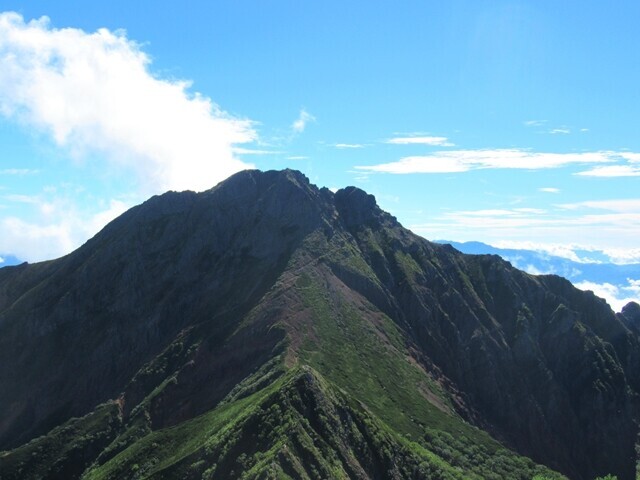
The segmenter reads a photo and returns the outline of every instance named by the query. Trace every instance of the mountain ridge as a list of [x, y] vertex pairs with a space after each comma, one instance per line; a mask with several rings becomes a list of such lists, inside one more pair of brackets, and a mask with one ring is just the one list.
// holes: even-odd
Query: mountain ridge
[[[625, 264], [619, 264], [609, 263], [603, 260], [596, 262], [578, 262], [568, 259], [533, 250], [497, 248], [481, 242], [456, 242], [437, 239], [436, 243], [449, 244], [463, 253], [472, 254], [495, 254], [512, 263], [515, 267], [533, 274], [554, 274], [562, 276], [568, 279], [579, 288], [596, 290], [601, 287], [603, 293], [596, 293], [604, 296], [614, 309], [619, 309], [631, 301], [638, 303], [640, 299], [630, 300], [638, 296], [632, 284], [640, 279], [640, 264], [629, 263]], [[606, 292], [612, 289], [616, 294]]]
[[[0, 396], [6, 412], [0, 419], [0, 448], [10, 449], [0, 457], [0, 472], [29, 468], [21, 459], [31, 448], [59, 448], [62, 431], [73, 439], [84, 460], [76, 478], [177, 478], [189, 457], [193, 479], [220, 472], [205, 447], [231, 441], [246, 463], [225, 469], [224, 478], [240, 478], [241, 472], [267, 475], [260, 465], [267, 456], [288, 477], [315, 478], [330, 471], [347, 478], [407, 478], [438, 470], [438, 478], [455, 478], [456, 470], [485, 478], [526, 478], [535, 472], [556, 475], [519, 455], [529, 456], [576, 479], [614, 473], [622, 479], [634, 478], [639, 354], [636, 310], [615, 315], [603, 301], [556, 276], [533, 277], [494, 256], [467, 256], [414, 235], [377, 206], [374, 197], [352, 186], [334, 193], [314, 186], [299, 171], [280, 172], [243, 171], [202, 194], [170, 192], [153, 198], [120, 216], [74, 253], [53, 261], [0, 269], [0, 381], [8, 387]], [[346, 424], [335, 439], [321, 421], [295, 440], [285, 435], [259, 452], [246, 450], [255, 431], [246, 429], [225, 414], [245, 407], [266, 421], [261, 398], [269, 392], [294, 402], [284, 411], [310, 421], [311, 410], [296, 409], [298, 394], [280, 388], [297, 374], [317, 378], [328, 418], [351, 402], [368, 412], [377, 432], [388, 431], [390, 437], [359, 435]], [[175, 458], [162, 448], [174, 432], [207, 417], [218, 427], [195, 436], [188, 457]], [[88, 415], [101, 419], [92, 444], [71, 432], [90, 421], [68, 421]], [[56, 463], [45, 462], [32, 473], [52, 478], [73, 463], [66, 452]], [[361, 461], [349, 467], [351, 457], [386, 458], [383, 445], [395, 452], [410, 449], [393, 463]], [[217, 436], [222, 424], [237, 426], [237, 442]], [[490, 457], [500, 450], [504, 469], [491, 477]], [[144, 446], [154, 442], [162, 452], [154, 457]], [[453, 446], [447, 453], [440, 439], [448, 435]], [[476, 463], [467, 457], [474, 448], [479, 451]], [[305, 395], [314, 389], [303, 380]]]

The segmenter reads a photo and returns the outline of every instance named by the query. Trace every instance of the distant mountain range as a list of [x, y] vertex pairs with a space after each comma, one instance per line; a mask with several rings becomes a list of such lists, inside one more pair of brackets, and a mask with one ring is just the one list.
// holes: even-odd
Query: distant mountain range
[[415, 235], [378, 207], [374, 197], [353, 186], [334, 192], [314, 186], [299, 171], [240, 172], [205, 193], [168, 192], [129, 210], [74, 252], [57, 260], [0, 268], [0, 477], [4, 480], [55, 479], [334, 479], [499, 480], [564, 479], [589, 480], [609, 474], [628, 480], [636, 477], [640, 381], [640, 305], [631, 302], [616, 315], [603, 300], [556, 275], [529, 275], [496, 255], [467, 255]]
[[632, 299], [638, 302], [640, 298], [640, 264], [620, 264], [606, 263], [607, 257], [589, 252], [591, 258], [599, 259], [588, 263], [574, 261], [542, 252], [530, 250], [497, 248], [480, 242], [456, 242], [439, 239], [436, 243], [449, 244], [461, 252], [469, 254], [491, 254], [498, 255], [508, 261], [515, 267], [533, 274], [555, 274], [566, 278], [580, 288], [594, 290], [596, 294], [602, 296], [615, 308], [619, 309]]

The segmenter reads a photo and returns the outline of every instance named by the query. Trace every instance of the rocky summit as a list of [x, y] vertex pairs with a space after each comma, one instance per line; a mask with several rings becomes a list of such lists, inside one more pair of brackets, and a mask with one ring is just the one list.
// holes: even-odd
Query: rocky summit
[[205, 193], [171, 192], [155, 197], [123, 214], [75, 252], [54, 261], [0, 268], [0, 479], [454, 479], [590, 479], [611, 474], [622, 480], [635, 479], [640, 385], [640, 305], [630, 304], [617, 314], [601, 299], [556, 276], [532, 276], [493, 255], [463, 255], [450, 246], [431, 243], [404, 228], [365, 192], [352, 186], [334, 193], [314, 186], [299, 171], [242, 171]]

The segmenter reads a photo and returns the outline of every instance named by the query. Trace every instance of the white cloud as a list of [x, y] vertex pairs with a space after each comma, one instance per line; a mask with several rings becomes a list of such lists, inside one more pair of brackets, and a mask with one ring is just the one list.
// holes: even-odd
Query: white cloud
[[617, 248], [603, 248], [603, 253], [609, 257], [611, 263], [620, 264], [636, 264], [640, 263], [640, 248], [623, 249]]
[[[176, 189], [205, 190], [235, 172], [251, 166], [234, 157], [233, 145], [254, 142], [256, 134], [250, 121], [231, 117], [204, 95], [188, 93], [189, 83], [184, 81], [160, 79], [149, 71], [151, 60], [134, 41], [129, 40], [123, 32], [104, 29], [89, 33], [73, 28], [56, 29], [51, 27], [46, 17], [26, 22], [18, 13], [0, 13], [0, 112], [4, 115], [48, 134], [58, 146], [66, 148], [77, 158], [86, 158], [85, 154], [98, 152], [106, 156], [109, 166], [136, 172], [140, 189], [147, 193]], [[44, 236], [54, 235], [54, 229], [42, 230]]]
[[634, 280], [629, 278], [628, 280], [627, 278], [628, 284], [627, 289], [631, 291], [640, 296], [640, 280]]
[[0, 264], [5, 262], [4, 258], [0, 257]]
[[575, 175], [583, 176], [611, 178], [612, 177], [633, 177], [640, 176], [640, 153], [636, 152], [629, 152], [623, 151], [617, 153], [617, 157], [616, 160], [626, 161], [627, 163], [603, 166], [597, 166], [585, 171], [575, 173]]
[[285, 158], [289, 160], [305, 160], [309, 158], [310, 157], [304, 156], [289, 156]]
[[338, 143], [333, 145], [335, 148], [342, 149], [356, 149], [363, 148], [366, 146], [362, 144], [352, 144], [342, 143]]
[[1, 197], [11, 202], [31, 204], [35, 204], [39, 202], [38, 198], [34, 196], [18, 194], [9, 194]]
[[500, 228], [527, 227], [560, 227], [565, 226], [588, 227], [613, 227], [622, 228], [626, 226], [631, 230], [637, 231], [640, 227], [640, 218], [635, 214], [621, 213], [594, 215], [586, 215], [573, 217], [543, 216], [534, 217], [529, 215], [517, 215], [516, 212], [505, 213], [465, 211], [448, 213], [445, 217], [456, 221], [460, 226], [473, 227]]
[[518, 208], [514, 209], [493, 209], [475, 210], [454, 212], [445, 214], [454, 217], [521, 217], [527, 214], [541, 214], [546, 212], [544, 210], [531, 208]]
[[455, 146], [446, 137], [436, 136], [410, 136], [408, 137], [397, 137], [389, 139], [385, 143], [391, 144], [402, 145], [418, 145], [441, 146]]
[[554, 134], [570, 134], [571, 132], [570, 128], [562, 127], [560, 128], [555, 128], [550, 130], [549, 133]]
[[99, 231], [108, 223], [122, 214], [132, 206], [127, 203], [117, 199], [113, 199], [109, 202], [108, 207], [91, 216], [86, 226], [87, 233], [91, 236], [95, 235]]
[[515, 241], [501, 240], [492, 245], [498, 248], [535, 251], [550, 255], [568, 259], [577, 262], [582, 262], [582, 259], [576, 254], [575, 250], [584, 250], [586, 247], [570, 244], [556, 244], [542, 243], [527, 241]]
[[[528, 264], [521, 270], [523, 270], [528, 273], [534, 275], [541, 275], [545, 274], [554, 273], [554, 272], [540, 270], [533, 265], [532, 264]], [[514, 262], [510, 262], [517, 268], [518, 268]]]
[[524, 125], [528, 127], [538, 127], [543, 125], [548, 121], [546, 120], [529, 120], [524, 122]]
[[619, 199], [597, 200], [586, 201], [566, 204], [561, 204], [557, 206], [564, 209], [573, 210], [583, 208], [609, 211], [623, 213], [637, 213], [640, 217], [640, 198], [633, 198], [631, 199]]
[[305, 109], [301, 109], [298, 118], [293, 122], [291, 126], [292, 130], [296, 133], [302, 133], [305, 129], [308, 123], [313, 122], [316, 120], [314, 116], [308, 113]]
[[543, 187], [538, 189], [540, 192], [551, 193], [559, 193], [560, 191], [560, 189], [553, 187]]
[[520, 214], [542, 214], [546, 213], [546, 210], [537, 208], [529, 208], [524, 207], [520, 208], [516, 208], [512, 210]]
[[598, 284], [593, 282], [585, 281], [573, 284], [575, 287], [584, 290], [589, 290], [593, 292], [598, 296], [605, 299], [615, 312], [620, 312], [625, 305], [632, 301], [640, 302], [640, 292], [638, 288], [639, 280], [628, 279], [628, 285], [615, 285], [608, 283]]
[[640, 153], [630, 152], [623, 152], [619, 155], [623, 158], [633, 163], [638, 162], [640, 162]]
[[[635, 211], [623, 211], [624, 205], [612, 205], [622, 211], [593, 211], [589, 210], [574, 212], [557, 208], [546, 211], [538, 209], [486, 209], [455, 211], [443, 211], [439, 214], [432, 215], [428, 222], [414, 224], [409, 228], [430, 239], [445, 238], [461, 241], [480, 241], [497, 246], [504, 246], [504, 239], [523, 245], [527, 242], [534, 244], [550, 244], [573, 245], [578, 240], [588, 245], [589, 250], [607, 251], [613, 263], [631, 263], [640, 258], [637, 239], [640, 238], [640, 214]], [[584, 251], [576, 255], [567, 249], [564, 254], [557, 251], [552, 253], [569, 258], [575, 261], [592, 261]], [[600, 256], [597, 261], [603, 261]]]
[[0, 218], [0, 230], [4, 233], [0, 237], [0, 251], [9, 252], [19, 258], [32, 262], [56, 258], [77, 248], [89, 238], [97, 233], [102, 227], [125, 211], [131, 205], [119, 200], [112, 200], [95, 214], [79, 210], [73, 203], [63, 199], [48, 201], [42, 201], [39, 207], [40, 217], [35, 221], [29, 222], [16, 217], [8, 217]]
[[633, 177], [640, 176], [640, 167], [636, 167], [631, 165], [613, 165], [607, 166], [596, 167], [589, 170], [576, 173], [575, 175], [597, 177]]
[[622, 265], [640, 263], [640, 248], [608, 248], [601, 249], [588, 245], [575, 244], [571, 243], [565, 244], [561, 243], [557, 244], [541, 242], [527, 241], [499, 240], [491, 244], [497, 248], [523, 250], [528, 250], [563, 258], [580, 263], [610, 263]]
[[470, 169], [459, 159], [443, 155], [439, 156], [433, 155], [429, 156], [417, 156], [405, 157], [396, 162], [367, 166], [355, 166], [354, 169], [365, 172], [374, 172], [398, 174], [423, 173], [451, 173], [464, 172]]
[[[579, 263], [612, 263], [622, 265], [640, 263], [640, 248], [616, 248], [600, 249], [593, 246], [573, 243], [552, 243], [541, 241], [542, 242], [527, 240], [507, 240], [501, 239], [489, 242], [492, 246], [502, 249], [525, 250], [532, 251], [552, 256], [564, 258]], [[518, 259], [514, 258], [515, 262], [511, 261], [515, 265]], [[576, 276], [582, 272], [575, 272]]]
[[11, 169], [6, 169], [0, 170], [0, 175], [14, 175], [18, 176], [31, 175], [39, 173], [39, 170], [34, 169], [16, 168], [9, 168]]
[[613, 162], [620, 157], [620, 153], [607, 151], [572, 153], [556, 153], [534, 152], [518, 149], [495, 149], [491, 150], [466, 150], [442, 151], [427, 155], [406, 157], [394, 162], [365, 166], [358, 166], [354, 168], [361, 171], [400, 174], [425, 173], [453, 173], [479, 169], [541, 169], [556, 168], [576, 164], [592, 164]]
[[71, 239], [74, 229], [73, 222], [67, 222], [56, 224], [41, 225], [27, 222], [15, 217], [8, 217], [0, 219], [0, 225], [4, 233], [0, 241], [0, 250], [9, 251], [16, 256], [32, 262], [58, 257], [62, 253], [71, 251], [78, 244]]
[[270, 150], [250, 149], [238, 147], [232, 148], [233, 153], [240, 155], [276, 155], [284, 153], [283, 151]]

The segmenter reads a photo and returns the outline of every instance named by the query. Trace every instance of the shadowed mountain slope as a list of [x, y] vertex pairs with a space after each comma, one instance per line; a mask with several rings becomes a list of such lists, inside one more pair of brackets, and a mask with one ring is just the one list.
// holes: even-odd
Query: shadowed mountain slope
[[0, 269], [0, 450], [0, 478], [531, 478], [537, 474], [560, 479], [555, 470], [577, 480], [612, 473], [623, 479], [634, 478], [639, 380], [638, 306], [632, 303], [616, 316], [601, 299], [576, 289], [561, 277], [528, 275], [495, 256], [464, 255], [448, 246], [433, 244], [411, 233], [378, 207], [373, 197], [352, 186], [334, 193], [314, 187], [300, 172], [240, 172], [207, 192], [168, 192], [126, 212], [75, 252], [57, 260]]

